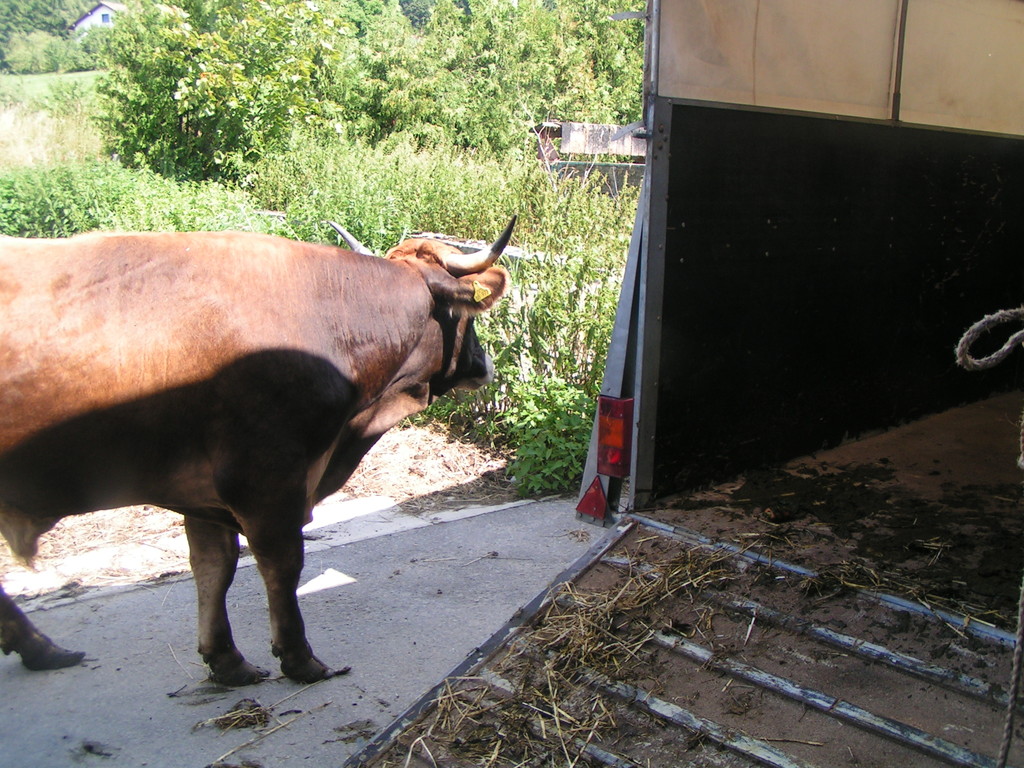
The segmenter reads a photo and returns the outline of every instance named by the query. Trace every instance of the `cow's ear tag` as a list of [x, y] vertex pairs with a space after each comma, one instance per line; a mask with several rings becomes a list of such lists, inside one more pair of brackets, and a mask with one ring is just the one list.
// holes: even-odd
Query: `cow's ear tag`
[[474, 280], [473, 285], [474, 292], [473, 297], [474, 302], [481, 303], [491, 295], [492, 291], [478, 281]]

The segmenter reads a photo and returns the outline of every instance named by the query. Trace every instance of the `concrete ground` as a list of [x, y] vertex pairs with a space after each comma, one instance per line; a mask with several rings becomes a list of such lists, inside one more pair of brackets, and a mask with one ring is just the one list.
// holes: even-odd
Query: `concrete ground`
[[[318, 656], [331, 667], [352, 666], [349, 674], [307, 687], [277, 677], [252, 687], [232, 689], [209, 684], [195, 649], [195, 594], [190, 576], [121, 587], [91, 590], [75, 596], [38, 599], [25, 606], [40, 629], [65, 647], [88, 652], [82, 666], [53, 672], [28, 672], [14, 656], [0, 658], [0, 767], [118, 766], [203, 767], [219, 761], [230, 766], [338, 766], [455, 667], [605, 534], [603, 529], [578, 521], [569, 500], [532, 502], [418, 518], [370, 501], [329, 504], [318, 510], [319, 528], [309, 535], [302, 602], [310, 642]], [[251, 662], [280, 674], [270, 651], [265, 595], [256, 568], [241, 566], [229, 596], [229, 610], [238, 645]], [[268, 726], [222, 731], [210, 721], [233, 711], [248, 696], [272, 713]]]

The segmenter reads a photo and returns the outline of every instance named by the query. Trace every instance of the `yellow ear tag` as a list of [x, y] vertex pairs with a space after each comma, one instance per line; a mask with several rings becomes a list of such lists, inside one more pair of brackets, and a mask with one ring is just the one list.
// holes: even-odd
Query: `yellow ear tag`
[[473, 296], [474, 302], [479, 303], [483, 301], [491, 295], [492, 291], [478, 281], [473, 280], [474, 295]]

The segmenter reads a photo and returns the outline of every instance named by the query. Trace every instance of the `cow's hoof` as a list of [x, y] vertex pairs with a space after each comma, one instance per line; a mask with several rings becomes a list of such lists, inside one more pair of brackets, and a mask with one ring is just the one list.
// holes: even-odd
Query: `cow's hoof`
[[351, 668], [345, 667], [338, 670], [332, 670], [313, 656], [303, 662], [295, 663], [282, 662], [281, 668], [284, 675], [296, 682], [308, 684], [348, 673]]
[[240, 659], [231, 664], [210, 665], [210, 679], [219, 684], [235, 687], [257, 684], [269, 676], [269, 672], [253, 665], [244, 659]]
[[45, 642], [34, 643], [31, 648], [19, 650], [23, 665], [27, 668], [34, 671], [51, 670], [65, 668], [77, 665], [83, 660], [85, 653], [66, 650], [46, 639]]

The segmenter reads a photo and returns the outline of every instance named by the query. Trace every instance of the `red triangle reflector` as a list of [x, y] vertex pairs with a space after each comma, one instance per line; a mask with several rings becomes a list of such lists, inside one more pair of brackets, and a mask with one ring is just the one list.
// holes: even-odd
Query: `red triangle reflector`
[[577, 505], [576, 509], [578, 513], [592, 517], [600, 521], [604, 521], [608, 512], [608, 503], [606, 494], [600, 477], [595, 477], [588, 489], [583, 495]]

